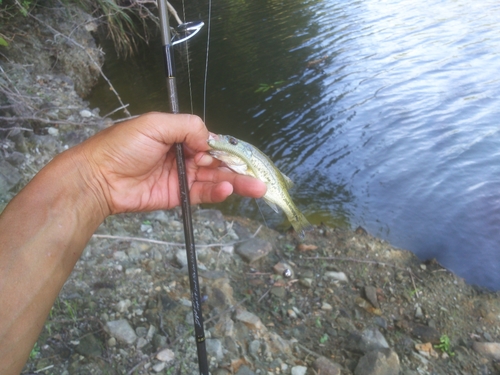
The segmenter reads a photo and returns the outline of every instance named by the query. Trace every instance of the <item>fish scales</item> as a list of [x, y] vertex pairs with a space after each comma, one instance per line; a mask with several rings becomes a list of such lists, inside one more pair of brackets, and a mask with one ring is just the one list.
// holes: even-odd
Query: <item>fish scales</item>
[[293, 186], [293, 182], [277, 168], [271, 160], [262, 152], [251, 144], [226, 135], [211, 136], [207, 143], [213, 149], [209, 151], [212, 156], [224, 162], [229, 168], [238, 173], [251, 176], [257, 178], [266, 183], [267, 187], [267, 191], [263, 198], [277, 213], [278, 211], [277, 206], [281, 208], [296, 231], [299, 235], [303, 235], [303, 230], [309, 230], [311, 225], [305, 217], [296, 206], [288, 193], [288, 189]]

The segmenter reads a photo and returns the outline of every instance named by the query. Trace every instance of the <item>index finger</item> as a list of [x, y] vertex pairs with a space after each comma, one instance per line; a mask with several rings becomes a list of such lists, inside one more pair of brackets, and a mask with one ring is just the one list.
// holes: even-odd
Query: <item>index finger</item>
[[154, 139], [165, 144], [184, 143], [184, 146], [193, 152], [206, 151], [210, 149], [207, 143], [209, 133], [203, 121], [197, 115], [183, 114], [172, 114], [152, 112], [141, 116], [137, 119], [144, 123], [141, 126], [143, 132]]

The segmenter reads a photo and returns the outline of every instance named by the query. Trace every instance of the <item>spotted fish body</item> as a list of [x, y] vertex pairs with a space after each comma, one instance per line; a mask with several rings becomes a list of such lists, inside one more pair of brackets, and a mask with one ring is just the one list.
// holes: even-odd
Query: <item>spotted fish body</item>
[[293, 185], [292, 180], [282, 173], [267, 156], [254, 146], [248, 143], [227, 135], [219, 135], [217, 136], [211, 136], [208, 141], [208, 145], [212, 148], [209, 152], [212, 156], [222, 161], [231, 169], [237, 173], [251, 176], [257, 178], [266, 183], [267, 187], [267, 191], [263, 198], [270, 206], [274, 211], [278, 212], [277, 206], [282, 209], [295, 230], [299, 235], [303, 236], [304, 230], [309, 230], [311, 225], [305, 217], [294, 204], [288, 192]]

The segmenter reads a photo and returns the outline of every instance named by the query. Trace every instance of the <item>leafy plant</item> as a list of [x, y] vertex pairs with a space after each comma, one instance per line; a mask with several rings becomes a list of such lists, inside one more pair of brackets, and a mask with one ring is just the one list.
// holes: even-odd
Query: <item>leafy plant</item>
[[328, 341], [329, 335], [328, 337], [328, 333], [327, 335], [326, 333], [322, 335], [320, 339], [320, 343], [323, 344], [327, 341]]
[[446, 335], [442, 335], [440, 338], [440, 344], [436, 345], [435, 346], [436, 349], [440, 349], [442, 351], [446, 353], [450, 356], [454, 356], [456, 354], [455, 353], [451, 351], [451, 343], [450, 338]]
[[259, 88], [258, 88], [253, 92], [257, 93], [262, 92], [266, 92], [272, 89], [276, 89], [277, 87], [275, 86], [277, 86], [285, 82], [286, 81], [277, 81], [272, 84], [267, 84], [263, 83], [259, 84]]
[[32, 360], [38, 357], [39, 353], [40, 353], [40, 349], [37, 342], [36, 341], [31, 351], [29, 356], [30, 360]]

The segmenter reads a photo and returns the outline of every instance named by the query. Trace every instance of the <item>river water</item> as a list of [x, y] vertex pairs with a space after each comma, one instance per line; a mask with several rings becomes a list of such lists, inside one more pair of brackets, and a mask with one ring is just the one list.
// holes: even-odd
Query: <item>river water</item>
[[[295, 181], [292, 197], [312, 222], [363, 227], [372, 234], [387, 239], [391, 244], [413, 251], [422, 259], [433, 258], [468, 281], [494, 289], [500, 289], [500, 5], [499, 1], [431, 0], [366, 1], [218, 0], [213, 2], [207, 88], [206, 121], [210, 131], [233, 135], [254, 144], [270, 156], [281, 170]], [[167, 109], [162, 57], [158, 38], [142, 48], [134, 59], [124, 61], [110, 56], [104, 70], [133, 113]], [[182, 110], [203, 116], [203, 83], [207, 27], [189, 44], [189, 65], [183, 48], [177, 52], [178, 84]], [[284, 228], [284, 217], [268, 209], [264, 203], [243, 199], [231, 199], [223, 207], [224, 212], [245, 215], [265, 222], [270, 226]], [[89, 99], [105, 115], [119, 104], [102, 81]], [[188, 20], [207, 19], [207, 5], [198, 3], [187, 10]]]

